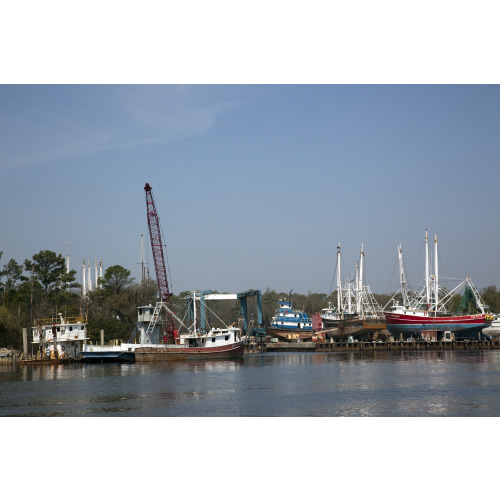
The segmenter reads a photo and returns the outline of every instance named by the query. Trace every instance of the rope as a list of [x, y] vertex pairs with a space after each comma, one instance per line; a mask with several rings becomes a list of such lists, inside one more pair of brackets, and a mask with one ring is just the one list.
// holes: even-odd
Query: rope
[[337, 272], [337, 261], [336, 259], [335, 269], [333, 274], [331, 286], [329, 292], [328, 296], [329, 295], [332, 293], [333, 287], [335, 280]]
[[398, 262], [395, 262], [391, 276], [390, 281], [386, 289], [385, 294], [387, 295], [389, 291], [389, 289], [392, 285], [392, 283], [394, 276], [397, 265], [398, 267]]
[[[209, 311], [210, 312], [226, 327], [224, 328], [229, 328], [222, 319], [218, 317], [216, 313], [209, 308], [206, 304], [206, 302], [205, 301], [205, 306]], [[208, 319], [205, 312], [205, 319], [208, 324]]]

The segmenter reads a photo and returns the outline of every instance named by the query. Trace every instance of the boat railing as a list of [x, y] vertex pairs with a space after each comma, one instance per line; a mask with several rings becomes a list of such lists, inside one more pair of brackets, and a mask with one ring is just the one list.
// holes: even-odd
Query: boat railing
[[86, 352], [95, 352], [114, 351], [118, 352], [124, 350], [124, 348], [120, 345], [99, 345], [85, 344], [83, 347], [83, 351]]
[[59, 326], [63, 324], [83, 324], [87, 322], [86, 317], [82, 316], [73, 316], [75, 317], [54, 318], [56, 317], [51, 318], [47, 318], [37, 319], [34, 322], [34, 326]]

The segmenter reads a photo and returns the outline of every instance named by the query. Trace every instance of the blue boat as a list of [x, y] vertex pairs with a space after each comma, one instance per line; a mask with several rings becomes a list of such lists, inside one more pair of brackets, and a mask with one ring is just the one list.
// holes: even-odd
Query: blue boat
[[311, 340], [313, 335], [312, 321], [305, 312], [294, 310], [292, 304], [291, 300], [280, 299], [278, 303], [278, 308], [273, 318], [270, 326], [266, 328], [266, 334], [275, 336], [283, 340], [291, 341], [292, 340]]

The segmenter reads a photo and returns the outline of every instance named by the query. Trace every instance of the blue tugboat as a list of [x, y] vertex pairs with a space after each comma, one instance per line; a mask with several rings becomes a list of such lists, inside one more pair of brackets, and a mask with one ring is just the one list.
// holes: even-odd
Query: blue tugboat
[[312, 339], [313, 334], [312, 321], [305, 312], [299, 311], [293, 309], [291, 300], [280, 299], [278, 303], [278, 308], [275, 315], [272, 319], [271, 325], [266, 328], [266, 334], [277, 337], [281, 340], [290, 341], [295, 341], [299, 340], [307, 341]]

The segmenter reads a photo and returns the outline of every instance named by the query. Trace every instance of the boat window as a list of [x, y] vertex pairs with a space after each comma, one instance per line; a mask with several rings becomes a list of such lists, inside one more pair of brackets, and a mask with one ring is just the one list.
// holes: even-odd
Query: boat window
[[226, 342], [228, 339], [229, 341], [229, 337], [227, 334], [225, 337]]
[[214, 341], [216, 340], [214, 336], [212, 339], [212, 342], [216, 342]]

